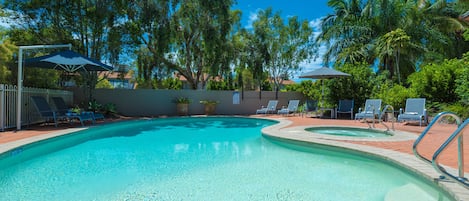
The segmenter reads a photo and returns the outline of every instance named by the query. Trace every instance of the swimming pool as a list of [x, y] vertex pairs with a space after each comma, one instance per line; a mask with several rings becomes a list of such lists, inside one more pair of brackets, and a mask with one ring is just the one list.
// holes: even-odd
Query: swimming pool
[[379, 138], [392, 136], [392, 134], [388, 132], [381, 131], [372, 129], [361, 128], [343, 127], [324, 127], [321, 126], [317, 127], [313, 127], [307, 128], [304, 130], [311, 132], [319, 134], [330, 135], [340, 136], [355, 137]]
[[0, 156], [0, 200], [7, 200], [345, 200], [382, 200], [402, 195], [413, 200], [453, 200], [444, 193], [428, 182], [404, 170], [378, 160], [322, 146], [302, 146], [265, 138], [261, 136], [260, 129], [276, 122], [266, 120], [242, 118], [170, 118], [162, 119], [118, 123], [97, 127], [16, 149]]

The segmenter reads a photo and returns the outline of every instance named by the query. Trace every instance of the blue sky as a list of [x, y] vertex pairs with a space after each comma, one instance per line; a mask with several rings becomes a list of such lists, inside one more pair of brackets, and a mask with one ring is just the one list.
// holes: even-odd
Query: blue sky
[[[298, 16], [300, 20], [305, 20], [309, 21], [312, 26], [317, 26], [319, 22], [319, 19], [327, 15], [328, 14], [332, 13], [332, 9], [327, 6], [327, 0], [237, 0], [238, 3], [232, 8], [242, 10], [242, 25], [246, 27], [250, 27], [252, 22], [256, 19], [256, 14], [259, 9], [265, 9], [272, 6], [273, 12], [280, 11], [282, 16], [285, 18], [289, 16]], [[299, 74], [316, 69], [317, 68], [322, 67], [322, 61], [320, 58], [316, 60], [306, 63], [301, 64], [302, 71], [298, 73]], [[292, 79], [299, 82], [298, 74]], [[325, 51], [322, 47], [320, 52]], [[319, 29], [315, 28], [313, 29], [316, 31]]]

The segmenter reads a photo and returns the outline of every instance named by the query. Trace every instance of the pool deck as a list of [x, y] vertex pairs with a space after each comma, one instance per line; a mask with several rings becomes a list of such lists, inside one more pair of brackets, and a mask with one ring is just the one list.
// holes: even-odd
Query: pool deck
[[[342, 126], [368, 128], [368, 124], [359, 121], [339, 119], [324, 119], [296, 116], [267, 115], [254, 115], [250, 117], [274, 119], [280, 121], [280, 123], [262, 130], [263, 134], [275, 137], [342, 147], [366, 152], [374, 155], [378, 155], [386, 159], [407, 167], [417, 173], [430, 179], [438, 178], [439, 174], [434, 170], [432, 166], [419, 160], [413, 155], [412, 146], [415, 140], [426, 127], [412, 124], [394, 123], [395, 135], [388, 138], [373, 138], [341, 137], [316, 134], [303, 130], [308, 127], [321, 126]], [[77, 124], [72, 125], [66, 124], [61, 124], [56, 129], [53, 125], [45, 126], [35, 126], [27, 127], [19, 131], [8, 131], [0, 132], [0, 153], [15, 146], [36, 141], [86, 128], [83, 128]], [[431, 158], [433, 154], [456, 128], [456, 125], [448, 124], [435, 124], [422, 141], [418, 148], [419, 152], [426, 158]], [[446, 167], [449, 172], [455, 174], [458, 162], [457, 149], [457, 143], [453, 143], [440, 157], [440, 163]], [[456, 196], [458, 200], [469, 200], [469, 189], [463, 187], [450, 181], [437, 181], [438, 185], [449, 190]], [[469, 176], [469, 137], [464, 137], [464, 157], [466, 160], [464, 167], [465, 174]], [[96, 126], [118, 121], [127, 120], [125, 119], [116, 119], [97, 122]], [[386, 128], [379, 124], [375, 124], [376, 129], [384, 130]], [[389, 122], [387, 125], [392, 126]]]

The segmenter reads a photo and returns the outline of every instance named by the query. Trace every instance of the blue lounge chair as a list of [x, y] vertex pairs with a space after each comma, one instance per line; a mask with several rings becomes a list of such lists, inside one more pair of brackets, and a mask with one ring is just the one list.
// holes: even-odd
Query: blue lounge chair
[[427, 124], [427, 115], [425, 107], [425, 103], [426, 99], [424, 98], [410, 98], [406, 100], [405, 112], [401, 107], [400, 112], [398, 116], [398, 122], [409, 121], [418, 121], [420, 126], [424, 123]]
[[367, 99], [365, 103], [365, 105], [364, 109], [360, 108], [358, 113], [355, 114], [355, 120], [366, 119], [375, 119], [375, 118], [380, 116], [382, 100], [380, 99]]
[[[65, 102], [62, 97], [52, 97], [52, 101], [53, 101], [56, 108], [58, 112], [65, 113], [71, 115], [71, 108], [67, 106]], [[85, 114], [91, 115], [94, 123], [97, 119], [104, 119], [104, 115], [103, 114], [89, 111], [83, 112]]]
[[59, 120], [66, 120], [70, 122], [74, 119], [78, 119], [83, 127], [84, 125], [83, 121], [85, 121], [89, 120], [93, 122], [92, 114], [86, 113], [79, 113], [81, 114], [73, 113], [65, 113], [57, 111], [52, 110], [50, 106], [44, 97], [40, 96], [31, 96], [31, 99], [39, 113], [39, 115], [47, 121], [51, 120], [55, 121], [54, 122], [56, 128]]
[[269, 100], [267, 107], [262, 106], [260, 109], [256, 110], [256, 114], [263, 114], [274, 113], [277, 109], [278, 100]]
[[318, 105], [318, 101], [314, 100], [306, 100], [305, 103], [305, 107], [303, 113], [304, 115], [308, 115], [310, 113], [314, 112], [318, 112], [319, 110]]
[[336, 117], [336, 119], [339, 114], [348, 114], [348, 112], [351, 116], [351, 119], [353, 119], [353, 114], [354, 100], [339, 100], [339, 105], [336, 112], [337, 113]]
[[276, 112], [279, 114], [285, 114], [283, 115], [293, 114], [297, 112], [298, 110], [299, 102], [301, 101], [297, 100], [290, 100], [287, 107], [284, 107]]
[[53, 121], [56, 128], [59, 120], [66, 120], [67, 118], [66, 114], [64, 113], [58, 113], [57, 111], [53, 111], [50, 107], [45, 98], [40, 96], [31, 96], [31, 99], [40, 116], [47, 122], [48, 121]]

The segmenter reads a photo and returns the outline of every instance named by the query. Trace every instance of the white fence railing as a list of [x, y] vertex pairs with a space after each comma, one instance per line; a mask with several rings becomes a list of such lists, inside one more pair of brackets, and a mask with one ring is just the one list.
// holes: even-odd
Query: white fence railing
[[[36, 110], [30, 98], [32, 96], [42, 96], [49, 100], [53, 97], [62, 97], [69, 106], [73, 101], [73, 92], [61, 90], [44, 89], [36, 88], [23, 87], [22, 101], [21, 124], [26, 125], [43, 121]], [[0, 84], [0, 131], [3, 131], [8, 128], [12, 128], [16, 127], [17, 115], [17, 86], [13, 85]], [[50, 105], [54, 108], [53, 104]], [[49, 103], [53, 103], [50, 100]]]

